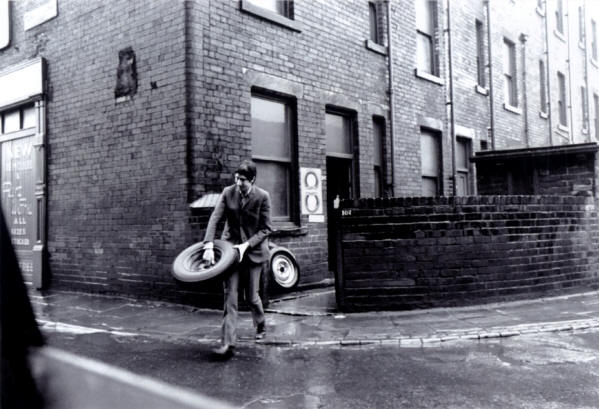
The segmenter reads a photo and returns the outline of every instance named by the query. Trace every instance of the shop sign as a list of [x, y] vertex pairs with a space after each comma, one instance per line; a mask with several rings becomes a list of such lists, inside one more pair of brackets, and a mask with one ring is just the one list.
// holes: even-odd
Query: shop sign
[[43, 60], [40, 58], [24, 63], [0, 73], [0, 108], [8, 105], [27, 100], [38, 95], [41, 95], [43, 90]]
[[10, 25], [9, 4], [8, 0], [0, 0], [0, 50], [8, 46], [10, 42]]
[[23, 17], [24, 30], [26, 31], [43, 23], [57, 16], [57, 0], [47, 0], [42, 4], [37, 6], [33, 9], [26, 12]]

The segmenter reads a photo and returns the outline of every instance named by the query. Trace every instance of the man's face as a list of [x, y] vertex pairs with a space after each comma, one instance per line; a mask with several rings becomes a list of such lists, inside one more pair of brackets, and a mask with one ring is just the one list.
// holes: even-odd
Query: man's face
[[235, 175], [235, 182], [238, 187], [242, 193], [244, 195], [248, 193], [253, 183], [244, 176], [237, 173]]

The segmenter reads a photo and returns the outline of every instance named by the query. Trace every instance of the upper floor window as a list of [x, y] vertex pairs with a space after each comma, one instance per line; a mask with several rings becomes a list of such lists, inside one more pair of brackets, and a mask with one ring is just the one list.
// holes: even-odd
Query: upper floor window
[[559, 33], [563, 34], [564, 32], [564, 21], [563, 4], [563, 0], [557, 0], [555, 15], [556, 15], [556, 29]]
[[563, 126], [568, 126], [567, 117], [566, 92], [566, 82], [565, 75], [560, 72], [557, 73], [558, 81], [559, 98], [558, 100], [559, 124]]
[[579, 43], [584, 46], [585, 40], [585, 23], [584, 25], [585, 20], [584, 11], [582, 6], [578, 6], [578, 25]]
[[372, 2], [372, 1], [368, 3], [369, 7], [369, 25], [370, 37], [369, 35], [370, 40], [377, 44], [382, 44], [382, 37], [380, 32], [379, 19], [378, 7], [378, 3]]
[[514, 107], [518, 107], [517, 77], [516, 52], [515, 44], [508, 39], [504, 39], [503, 67], [504, 73], [504, 100], [507, 105]]
[[595, 20], [591, 20], [591, 41], [592, 57], [596, 62], [598, 59], [598, 54], [597, 33], [597, 25]]
[[426, 73], [438, 76], [439, 72], [437, 60], [436, 41], [435, 37], [436, 27], [436, 2], [429, 0], [415, 0], [416, 10], [417, 51], [417, 68]]
[[293, 0], [247, 0], [247, 2], [253, 5], [267, 10], [281, 15], [289, 19], [293, 19]]
[[476, 37], [476, 43], [477, 81], [480, 86], [484, 88], [486, 86], [485, 73], [485, 66], [484, 41], [484, 32], [483, 23], [478, 20], [475, 21]]
[[580, 91], [581, 102], [582, 116], [582, 129], [584, 132], [588, 132], [589, 118], [588, 101], [588, 97], [587, 90], [585, 86], [581, 86]]
[[599, 94], [593, 94], [594, 113], [595, 117], [594, 119], [595, 133], [595, 138], [599, 140]]
[[547, 100], [546, 77], [546, 70], [544, 60], [539, 60], [539, 78], [540, 100], [540, 112], [547, 113]]
[[252, 158], [257, 166], [257, 184], [263, 187], [270, 193], [272, 202], [271, 212], [273, 221], [292, 221], [294, 205], [293, 177], [295, 166], [294, 134], [295, 124], [295, 109], [290, 101], [254, 94], [251, 99], [252, 149]]

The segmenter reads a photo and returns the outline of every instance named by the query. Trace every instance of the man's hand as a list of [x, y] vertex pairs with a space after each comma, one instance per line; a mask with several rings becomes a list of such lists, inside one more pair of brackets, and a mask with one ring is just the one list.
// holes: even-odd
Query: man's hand
[[243, 258], [244, 254], [248, 248], [249, 247], [249, 243], [248, 242], [244, 242], [244, 243], [232, 246], [235, 248], [239, 251], [239, 262], [241, 262]]
[[215, 259], [213, 247], [213, 243], [212, 242], [208, 242], [204, 244], [203, 260], [213, 265], [215, 264]]

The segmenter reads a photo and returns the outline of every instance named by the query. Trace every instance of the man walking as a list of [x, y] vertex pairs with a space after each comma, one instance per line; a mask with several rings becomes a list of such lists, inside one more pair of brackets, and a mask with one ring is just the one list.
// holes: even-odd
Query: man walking
[[265, 316], [259, 293], [262, 265], [268, 258], [268, 237], [272, 231], [270, 216], [271, 203], [268, 192], [254, 185], [256, 178], [256, 165], [253, 161], [243, 160], [235, 173], [235, 184], [225, 188], [221, 194], [209, 220], [204, 240], [204, 260], [214, 264], [213, 242], [216, 232], [216, 227], [222, 218], [226, 217], [226, 224], [221, 238], [233, 244], [239, 250], [240, 262], [237, 268], [227, 273], [224, 283], [224, 314], [221, 335], [221, 346], [213, 352], [218, 355], [229, 357], [233, 355], [235, 345], [238, 310], [238, 289], [241, 276], [249, 282], [246, 297], [250, 305], [254, 327], [256, 328], [256, 339], [263, 339], [266, 333]]

